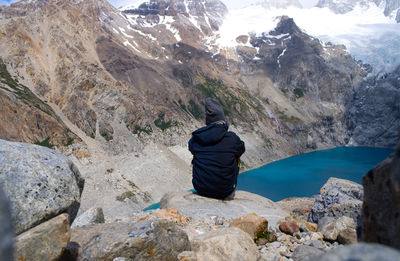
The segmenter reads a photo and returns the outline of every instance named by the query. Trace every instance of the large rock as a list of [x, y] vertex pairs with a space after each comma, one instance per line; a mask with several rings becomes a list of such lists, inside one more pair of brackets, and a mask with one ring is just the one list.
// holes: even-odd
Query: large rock
[[35, 145], [21, 143], [17, 143], [0, 140], [0, 185], [2, 185], [12, 204], [12, 216], [15, 226], [16, 233], [19, 234], [45, 221], [62, 213], [68, 213], [72, 221], [76, 215], [80, 205], [80, 196], [82, 192], [84, 181], [75, 165], [65, 156], [53, 150], [43, 147]]
[[362, 237], [364, 241], [381, 243], [387, 245], [400, 249], [400, 242], [399, 238], [400, 232], [400, 142], [397, 147], [396, 152], [391, 155], [384, 161], [371, 170], [363, 177], [362, 182], [364, 187], [365, 195], [362, 214], [363, 228]]
[[236, 227], [242, 230], [250, 235], [253, 239], [257, 237], [257, 235], [268, 230], [268, 221], [264, 218], [255, 214], [256, 213], [252, 213], [238, 218], [233, 220], [230, 224], [230, 227]]
[[103, 223], [105, 222], [104, 216], [102, 208], [91, 208], [86, 211], [77, 217], [71, 226], [71, 228], [81, 227], [86, 226]]
[[9, 201], [0, 185], [0, 254], [1, 260], [8, 261], [13, 261], [13, 237], [14, 239], [13, 226], [11, 216], [11, 209], [9, 203]]
[[135, 223], [119, 222], [103, 224], [98, 224], [93, 226], [76, 228], [72, 230], [71, 243], [71, 251], [78, 253], [80, 260], [112, 260], [119, 257], [127, 258], [129, 260], [176, 260], [179, 253], [190, 250], [190, 244], [187, 235], [175, 222], [145, 220]]
[[208, 219], [213, 216], [221, 216], [227, 219], [234, 219], [246, 215], [250, 213], [254, 213], [267, 219], [270, 226], [271, 227], [275, 228], [277, 222], [282, 218], [289, 215], [274, 202], [258, 195], [243, 191], [236, 191], [233, 200], [219, 200], [200, 196], [192, 192], [173, 192], [165, 194], [160, 203], [160, 208], [167, 208], [172, 206], [178, 209], [181, 214], [185, 216], [191, 217], [197, 220]]
[[50, 261], [59, 259], [66, 248], [69, 242], [71, 235], [71, 233], [67, 214], [62, 214], [27, 231], [21, 234], [17, 237], [15, 242], [16, 246], [16, 260], [31, 260], [35, 261], [48, 260]]
[[347, 229], [351, 230], [351, 234], [356, 234], [356, 226], [354, 220], [348, 217], [344, 216], [341, 217], [337, 219], [335, 218], [327, 216], [319, 220], [318, 227], [318, 232], [322, 233], [324, 239], [331, 241], [335, 241], [337, 240], [340, 233], [344, 236], [346, 232], [341, 232]]
[[326, 253], [318, 256], [314, 256], [305, 260], [310, 261], [348, 261], [352, 260], [363, 261], [389, 261], [400, 260], [400, 251], [378, 244], [359, 243], [357, 244], [351, 245], [337, 248]]
[[344, 216], [347, 216], [351, 218], [357, 223], [361, 215], [361, 211], [363, 196], [363, 189], [361, 185], [351, 181], [335, 178], [330, 178], [325, 185], [321, 188], [320, 193], [315, 200], [315, 202], [307, 219], [311, 222], [316, 223], [322, 218], [326, 216], [337, 218]]
[[229, 228], [225, 228], [217, 231], [204, 234], [192, 240], [191, 244], [192, 250], [195, 254], [197, 258], [197, 261], [207, 261], [211, 260], [216, 261], [245, 260], [250, 261], [254, 260], [255, 261], [260, 259], [260, 255], [252, 238], [246, 233], [240, 229], [233, 227]]
[[289, 212], [289, 214], [293, 216], [297, 216], [305, 220], [306, 220], [315, 201], [315, 198], [311, 198], [305, 197], [301, 198], [296, 197], [292, 198], [289, 198], [276, 202], [282, 209], [288, 212]]

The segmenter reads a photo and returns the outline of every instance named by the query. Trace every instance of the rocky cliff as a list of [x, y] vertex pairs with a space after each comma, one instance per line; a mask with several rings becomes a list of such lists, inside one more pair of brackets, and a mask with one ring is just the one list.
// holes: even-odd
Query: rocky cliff
[[[228, 10], [220, 1], [212, 0], [146, 1], [139, 5], [117, 10], [104, 0], [52, 0], [48, 1], [22, 1], [0, 9], [0, 43], [1, 71], [0, 98], [4, 101], [0, 107], [0, 114], [3, 120], [0, 124], [0, 138], [54, 146], [72, 158], [86, 178], [87, 185], [83, 195], [82, 208], [87, 209], [102, 202], [105, 218], [121, 216], [157, 201], [172, 188], [191, 189], [190, 163], [191, 157], [186, 148], [191, 132], [204, 124], [204, 97], [214, 97], [221, 102], [231, 127], [246, 143], [246, 153], [242, 160], [247, 169], [298, 153], [344, 145], [353, 139], [360, 145], [370, 144], [370, 139], [361, 139], [374, 127], [365, 122], [373, 116], [377, 123], [384, 117], [387, 124], [399, 114], [395, 103], [380, 102], [380, 110], [370, 109], [367, 104], [362, 110], [352, 110], [359, 98], [373, 99], [375, 94], [363, 91], [362, 84], [368, 72], [348, 55], [343, 46], [325, 45], [305, 33], [288, 17], [279, 18], [275, 30], [259, 35], [238, 35], [236, 47], [227, 47], [220, 44], [219, 29]], [[380, 135], [379, 146], [392, 146], [398, 127]], [[381, 110], [391, 111], [390, 115], [380, 115]], [[368, 117], [362, 111], [369, 111]]]

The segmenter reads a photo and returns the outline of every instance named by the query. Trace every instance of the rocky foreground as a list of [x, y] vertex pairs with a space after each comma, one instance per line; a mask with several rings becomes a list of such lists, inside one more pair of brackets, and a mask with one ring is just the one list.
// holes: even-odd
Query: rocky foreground
[[[400, 143], [395, 153], [368, 173], [363, 179], [363, 186], [347, 180], [330, 178], [314, 198], [291, 198], [276, 202], [245, 191], [237, 191], [231, 200], [218, 200], [202, 197], [192, 192], [175, 192], [165, 194], [160, 203], [160, 209], [134, 213], [123, 218], [105, 223], [102, 208], [92, 208], [76, 217], [84, 182], [75, 166], [62, 154], [40, 146], [0, 141], [0, 148], [0, 239], [0, 260], [91, 260], [178, 260], [182, 261], [207, 260], [264, 260], [268, 261], [299, 260], [400, 260], [398, 235], [400, 231], [399, 221]], [[30, 152], [30, 158], [19, 156], [26, 150]], [[14, 224], [15, 237], [10, 223]], [[9, 203], [6, 194], [12, 206], [9, 212]]]

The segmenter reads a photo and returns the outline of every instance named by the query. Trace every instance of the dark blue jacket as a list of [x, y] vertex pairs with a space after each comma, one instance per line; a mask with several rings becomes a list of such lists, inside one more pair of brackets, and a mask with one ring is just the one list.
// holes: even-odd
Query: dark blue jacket
[[238, 163], [238, 159], [245, 151], [244, 143], [234, 132], [228, 131], [228, 126], [225, 124], [217, 124], [213, 123], [197, 130], [192, 133], [192, 137], [189, 141], [189, 149], [194, 156], [192, 161], [193, 167], [193, 177], [192, 182], [195, 189], [200, 195], [221, 199], [230, 195], [235, 189], [237, 182], [237, 178], [239, 170]]

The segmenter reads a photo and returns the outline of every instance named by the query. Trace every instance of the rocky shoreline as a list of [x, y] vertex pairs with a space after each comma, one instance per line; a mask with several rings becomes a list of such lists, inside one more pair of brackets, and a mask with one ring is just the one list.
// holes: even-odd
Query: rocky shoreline
[[363, 186], [350, 181], [334, 178], [330, 178], [315, 198], [291, 198], [276, 202], [245, 191], [237, 191], [231, 200], [218, 200], [202, 197], [192, 192], [173, 192], [165, 194], [160, 203], [160, 209], [133, 213], [129, 216], [106, 223], [102, 208], [92, 208], [76, 216], [84, 183], [76, 167], [63, 155], [47, 148], [25, 144], [0, 141], [0, 185], [12, 203], [11, 218], [15, 228], [16, 238], [11, 230], [7, 199], [0, 192], [0, 252], [1, 260], [57, 260], [110, 260], [114, 261], [143, 260], [178, 260], [182, 261], [227, 260], [297, 261], [306, 260], [400, 260], [400, 254], [397, 236], [400, 231], [399, 218], [400, 144], [392, 155], [369, 172], [363, 179]]

